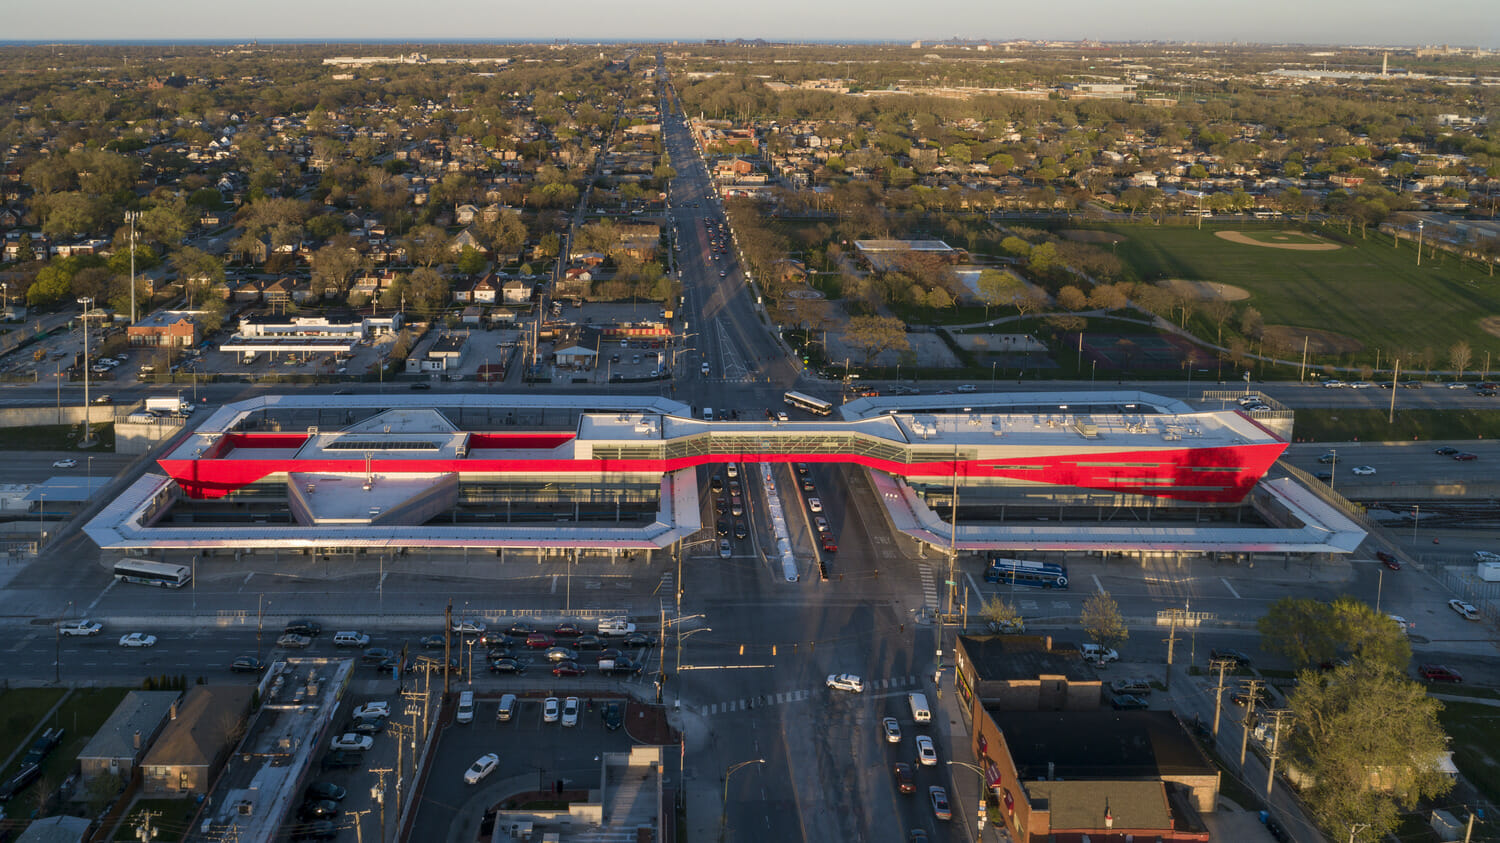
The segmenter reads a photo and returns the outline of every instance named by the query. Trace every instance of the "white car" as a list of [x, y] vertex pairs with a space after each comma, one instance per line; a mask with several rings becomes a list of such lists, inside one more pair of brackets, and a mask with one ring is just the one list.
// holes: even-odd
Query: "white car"
[[883, 734], [887, 743], [896, 744], [900, 744], [902, 737], [900, 727], [898, 721], [893, 717], [886, 717], [881, 720]]
[[1351, 469], [1353, 474], [1360, 476], [1369, 476], [1374, 475], [1377, 473], [1374, 467], [1367, 465], [1358, 465]]
[[919, 763], [924, 766], [936, 766], [938, 762], [935, 746], [931, 738], [925, 735], [919, 735], [914, 738], [917, 750]]
[[543, 717], [545, 723], [551, 723], [559, 721], [559, 700], [555, 697], [549, 697], [544, 700], [544, 706]]
[[63, 622], [59, 627], [59, 634], [67, 636], [90, 636], [97, 635], [102, 629], [102, 624], [88, 619], [80, 619]]
[[955, 392], [962, 393], [977, 393], [977, 387], [971, 384], [965, 384], [957, 387]]
[[1466, 619], [1471, 620], [1479, 620], [1479, 611], [1475, 606], [1459, 599], [1450, 599], [1447, 604], [1451, 609]]
[[728, 539], [720, 539], [719, 544], [718, 553], [720, 558], [730, 559], [732, 555], [732, 548]]
[[1322, 387], [1327, 388], [1343, 388], [1347, 385], [1343, 381], [1335, 379], [1323, 381]]
[[76, 459], [62, 459], [56, 461], [51, 465], [55, 468], [69, 468], [76, 467], [77, 463]]
[[451, 631], [463, 634], [483, 634], [487, 629], [487, 625], [481, 620], [471, 618], [467, 618], [455, 622]]
[[331, 741], [331, 750], [346, 750], [365, 751], [370, 749], [373, 745], [373, 738], [367, 735], [350, 732], [336, 737]]
[[1349, 388], [1354, 389], [1362, 389], [1373, 388], [1373, 383], [1366, 381], [1357, 381], [1348, 384]]
[[850, 674], [840, 674], [836, 675], [829, 675], [826, 680], [827, 688], [854, 693], [862, 693], [864, 689], [862, 679], [858, 676]]
[[132, 648], [151, 647], [155, 645], [157, 638], [153, 635], [138, 633], [132, 633], [121, 637], [119, 640], [119, 646]]
[[499, 759], [497, 753], [489, 753], [478, 758], [464, 774], [465, 783], [471, 785], [476, 784], [492, 773], [497, 768]]
[[575, 697], [569, 697], [565, 699], [563, 706], [561, 724], [566, 727], [572, 727], [577, 725], [579, 716], [580, 702], [579, 698]]
[[823, 510], [823, 506], [819, 497], [810, 497], [808, 500], [808, 505], [811, 512], [816, 513], [821, 513]]
[[388, 718], [390, 714], [389, 701], [372, 701], [356, 707], [351, 715], [355, 719]]

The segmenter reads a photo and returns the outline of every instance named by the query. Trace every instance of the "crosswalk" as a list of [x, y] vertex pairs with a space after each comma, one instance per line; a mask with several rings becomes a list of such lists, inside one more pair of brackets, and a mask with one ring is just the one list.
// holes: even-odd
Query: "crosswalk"
[[[806, 701], [824, 690], [821, 687], [815, 690], [797, 690], [781, 692], [772, 692], [698, 706], [698, 714], [705, 716], [719, 715], [792, 704]], [[866, 694], [910, 688], [920, 685], [920, 678], [914, 675], [878, 679], [865, 681]]]
[[931, 566], [927, 564], [919, 564], [919, 574], [922, 586], [924, 605], [930, 611], [934, 612], [938, 610], [939, 606], [938, 594], [935, 576]]

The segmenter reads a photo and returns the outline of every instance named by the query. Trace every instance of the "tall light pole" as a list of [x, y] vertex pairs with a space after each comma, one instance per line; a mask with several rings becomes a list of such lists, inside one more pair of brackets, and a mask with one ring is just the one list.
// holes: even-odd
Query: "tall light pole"
[[126, 220], [130, 227], [129, 241], [130, 255], [130, 315], [129, 324], [134, 325], [136, 321], [137, 308], [136, 301], [135, 263], [137, 236], [135, 225], [140, 215], [139, 211], [127, 211], [125, 215]]
[[1417, 246], [1417, 266], [1420, 267], [1422, 254], [1424, 221], [1420, 220], [1417, 222], [1419, 235]]
[[977, 824], [976, 839], [982, 838], [985, 825], [986, 807], [986, 799], [985, 776], [984, 771], [976, 765], [960, 761], [948, 761], [947, 764], [951, 766], [955, 765], [965, 767], [975, 771], [979, 776], [979, 787], [978, 804], [976, 808], [976, 818]]
[[1337, 453], [1336, 449], [1330, 449], [1330, 453], [1332, 457], [1329, 485], [1331, 491], [1335, 490], [1335, 485], [1337, 470]]
[[82, 324], [84, 343], [84, 358], [83, 363], [84, 369], [85, 391], [84, 416], [84, 434], [81, 447], [92, 447], [90, 401], [90, 377], [89, 330], [89, 311], [94, 299], [90, 297], [82, 297], [76, 300], [84, 307]]
[[724, 782], [724, 787], [719, 838], [722, 843], [725, 837], [727, 825], [727, 795], [729, 779], [735, 771], [752, 764], [764, 764], [766, 759], [753, 759], [730, 766], [726, 771]]

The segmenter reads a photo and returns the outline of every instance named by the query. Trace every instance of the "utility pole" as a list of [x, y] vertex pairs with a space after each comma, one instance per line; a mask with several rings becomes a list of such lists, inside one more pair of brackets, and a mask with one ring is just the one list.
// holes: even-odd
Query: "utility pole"
[[404, 746], [408, 737], [414, 735], [416, 731], [415, 726], [393, 723], [389, 723], [388, 728], [394, 731], [397, 737], [398, 755], [398, 761], [394, 785], [395, 794], [394, 798], [393, 813], [399, 825], [401, 819], [401, 809], [402, 789], [405, 777]]
[[354, 818], [354, 827], [357, 837], [357, 843], [362, 843], [362, 823], [363, 817], [371, 812], [371, 809], [365, 809], [354, 811], [349, 811], [346, 813]]
[[1273, 733], [1268, 756], [1268, 768], [1265, 792], [1268, 798], [1270, 796], [1274, 782], [1274, 774], [1276, 763], [1280, 756], [1279, 736], [1284, 718], [1290, 719], [1291, 711], [1283, 709], [1279, 709], [1268, 712], [1273, 719]]
[[136, 829], [136, 835], [137, 839], [145, 843], [155, 840], [158, 834], [158, 829], [152, 828], [152, 822], [156, 817], [162, 816], [160, 812], [145, 810], [137, 814], [141, 819], [141, 824]]
[[450, 598], [445, 607], [445, 639], [443, 673], [443, 695], [445, 700], [449, 692], [449, 666], [451, 662], [452, 614], [452, 599]]
[[1210, 670], [1218, 672], [1218, 681], [1215, 691], [1215, 707], [1212, 728], [1212, 734], [1216, 739], [1218, 735], [1222, 708], [1222, 696], [1224, 689], [1225, 677], [1229, 668], [1235, 664], [1233, 660], [1215, 659], [1210, 662]]
[[1394, 409], [1396, 394], [1399, 384], [1399, 374], [1400, 358], [1396, 356], [1395, 361], [1391, 392], [1390, 406], [1388, 417], [1388, 424], [1393, 423], [1394, 417]]
[[380, 837], [381, 843], [385, 843], [387, 836], [387, 831], [385, 805], [386, 784], [385, 775], [394, 771], [390, 768], [372, 768], [368, 771], [374, 773], [378, 776], [378, 783], [372, 795], [379, 807], [381, 832]]
[[1252, 722], [1254, 718], [1255, 706], [1264, 682], [1259, 679], [1245, 679], [1243, 683], [1243, 692], [1246, 696], [1246, 712], [1241, 721], [1242, 729], [1242, 737], [1239, 760], [1241, 767], [1244, 765]]

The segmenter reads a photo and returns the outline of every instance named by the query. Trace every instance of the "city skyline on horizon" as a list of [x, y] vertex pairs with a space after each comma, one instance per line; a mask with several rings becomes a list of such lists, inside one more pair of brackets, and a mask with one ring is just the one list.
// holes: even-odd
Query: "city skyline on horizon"
[[835, 4], [770, 0], [757, 6], [753, 18], [682, 0], [644, 0], [636, 6], [579, 0], [570, 21], [588, 21], [589, 30], [565, 31], [550, 9], [477, 9], [461, 0], [431, 0], [419, 19], [411, 19], [409, 7], [389, 0], [366, 0], [356, 17], [339, 3], [272, 0], [241, 8], [192, 4], [177, 0], [143, 0], [128, 6], [104, 0], [77, 0], [62, 18], [52, 6], [18, 8], [8, 15], [6, 43], [43, 42], [166, 43], [200, 41], [360, 42], [425, 43], [500, 41], [653, 42], [754, 39], [787, 42], [1011, 41], [1016, 40], [1129, 42], [1144, 41], [1383, 47], [1442, 46], [1500, 49], [1500, 26], [1482, 27], [1482, 20], [1495, 20], [1493, 7], [1485, 0], [1443, 0], [1416, 16], [1409, 5], [1386, 0], [1335, 0], [1310, 6], [1289, 0], [1273, 0], [1251, 7], [1206, 10], [1186, 0], [1079, 0], [1064, 18], [1049, 8], [1004, 9], [963, 0], [938, 0], [926, 7], [920, 21], [912, 19], [909, 5], [891, 0], [868, 0], [856, 20]]

